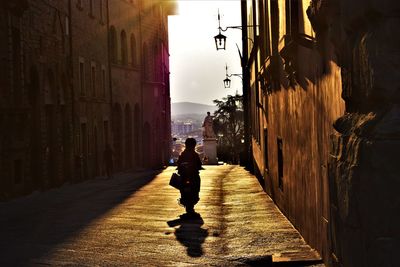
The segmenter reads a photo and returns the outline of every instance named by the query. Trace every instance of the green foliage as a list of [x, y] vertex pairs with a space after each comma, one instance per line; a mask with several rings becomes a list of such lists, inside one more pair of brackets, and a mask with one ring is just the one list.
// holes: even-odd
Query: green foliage
[[236, 164], [239, 160], [239, 154], [243, 151], [244, 147], [242, 140], [244, 139], [244, 126], [243, 97], [237, 94], [233, 96], [229, 95], [219, 100], [212, 101], [217, 105], [218, 110], [214, 112], [214, 120], [213, 127], [218, 139], [218, 144], [217, 151], [219, 159], [228, 162]]

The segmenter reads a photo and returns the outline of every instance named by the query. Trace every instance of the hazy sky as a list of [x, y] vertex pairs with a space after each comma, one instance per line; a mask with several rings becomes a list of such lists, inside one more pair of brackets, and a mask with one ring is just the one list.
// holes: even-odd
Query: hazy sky
[[214, 36], [218, 34], [218, 22], [217, 18], [218, 8], [221, 12], [221, 27], [241, 25], [240, 8], [240, 0], [227, 0], [223, 1], [203, 0], [181, 0], [179, 3], [179, 15], [169, 17], [169, 31], [171, 86], [171, 97], [173, 103], [186, 101], [207, 104], [212, 104], [212, 100], [221, 98], [229, 94], [242, 93], [242, 80], [238, 77], [231, 77], [232, 84], [230, 89], [225, 89], [223, 85], [223, 79], [225, 79], [225, 63], [229, 66], [228, 73], [241, 73], [240, 59], [236, 45], [237, 42], [241, 50], [241, 30], [231, 29], [222, 33], [227, 36], [227, 49], [217, 51], [215, 47]]

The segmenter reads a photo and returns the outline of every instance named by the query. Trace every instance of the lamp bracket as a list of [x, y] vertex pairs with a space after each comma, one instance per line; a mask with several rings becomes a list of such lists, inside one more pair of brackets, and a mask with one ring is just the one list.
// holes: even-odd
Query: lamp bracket
[[241, 74], [228, 74], [228, 67], [226, 63], [226, 78], [229, 78], [233, 76], [240, 77], [243, 81], [243, 75]]
[[[223, 28], [220, 26], [217, 28], [223, 32], [225, 32], [229, 29], [237, 29], [242, 30], [243, 28], [243, 26], [228, 26], [224, 28]], [[246, 27], [249, 28], [254, 27], [254, 25], [247, 25]], [[259, 27], [259, 25], [255, 25], [257, 27]]]

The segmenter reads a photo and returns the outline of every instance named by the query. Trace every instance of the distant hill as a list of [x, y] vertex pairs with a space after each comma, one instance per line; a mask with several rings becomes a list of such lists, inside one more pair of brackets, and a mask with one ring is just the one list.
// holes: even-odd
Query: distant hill
[[204, 117], [206, 115], [207, 111], [211, 112], [211, 115], [217, 109], [216, 106], [189, 102], [179, 102], [177, 103], [172, 103], [171, 106], [171, 115], [174, 116], [178, 116], [188, 114], [194, 114], [201, 115]]

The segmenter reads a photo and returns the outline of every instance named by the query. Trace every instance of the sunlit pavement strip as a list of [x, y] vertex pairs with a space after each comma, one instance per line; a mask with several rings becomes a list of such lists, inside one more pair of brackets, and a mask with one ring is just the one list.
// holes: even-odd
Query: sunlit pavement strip
[[232, 266], [260, 263], [265, 265], [271, 256], [274, 261], [312, 261], [320, 259], [318, 254], [311, 249], [263, 191], [256, 178], [241, 167], [228, 165], [222, 166], [205, 166], [206, 170], [201, 172], [202, 182], [200, 196], [201, 200], [196, 207], [196, 211], [201, 214], [202, 220], [182, 221], [176, 220], [185, 210], [177, 204], [179, 192], [168, 185], [169, 179], [175, 168], [171, 167], [158, 174], [149, 172], [136, 174], [123, 174], [111, 180], [98, 179], [49, 191], [42, 194], [37, 194], [0, 204], [0, 266], [48, 265], [113, 266]]

